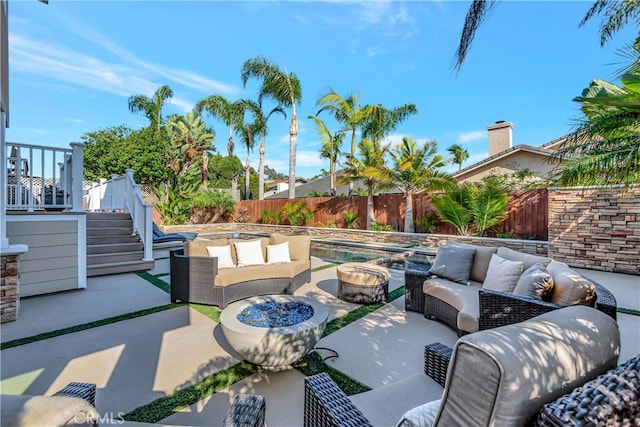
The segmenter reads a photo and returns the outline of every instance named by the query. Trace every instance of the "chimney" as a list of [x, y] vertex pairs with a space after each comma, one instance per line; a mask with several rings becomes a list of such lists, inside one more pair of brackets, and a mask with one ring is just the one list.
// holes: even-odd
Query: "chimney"
[[514, 127], [513, 123], [500, 120], [493, 125], [487, 126], [489, 144], [489, 157], [508, 149], [512, 147], [512, 131]]

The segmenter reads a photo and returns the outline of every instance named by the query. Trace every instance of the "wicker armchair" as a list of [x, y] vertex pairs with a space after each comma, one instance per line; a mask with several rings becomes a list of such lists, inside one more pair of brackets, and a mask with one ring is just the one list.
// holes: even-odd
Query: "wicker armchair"
[[[539, 300], [538, 299], [484, 289], [479, 289], [479, 306], [480, 310], [479, 325], [480, 330], [489, 329], [520, 322], [550, 311], [565, 307], [561, 305]], [[594, 282], [596, 293], [592, 303], [593, 307], [606, 314], [613, 319], [617, 321], [617, 303], [615, 298], [609, 290], [600, 284]]]
[[[523, 323], [467, 335], [458, 340], [454, 350], [438, 343], [425, 347], [425, 373], [444, 386], [442, 400], [429, 403], [433, 425], [440, 426], [456, 425], [477, 426], [495, 425], [508, 426], [532, 425], [541, 426], [587, 425], [634, 425], [640, 415], [640, 355], [616, 368], [619, 346], [619, 332], [615, 321], [591, 308], [582, 306], [574, 306], [561, 311], [554, 311]], [[305, 378], [304, 427], [352, 427], [373, 425], [366, 417], [325, 373]], [[557, 351], [562, 351], [566, 357], [558, 358]]]

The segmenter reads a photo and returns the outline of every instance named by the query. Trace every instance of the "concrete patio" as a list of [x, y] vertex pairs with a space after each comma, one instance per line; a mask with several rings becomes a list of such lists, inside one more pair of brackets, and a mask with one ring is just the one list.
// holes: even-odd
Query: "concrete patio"
[[[140, 317], [1, 350], [1, 392], [9, 394], [51, 394], [72, 381], [94, 382], [98, 388], [96, 403], [99, 412], [114, 417], [200, 381], [210, 374], [230, 367], [239, 362], [237, 355], [228, 346], [217, 323], [187, 305]], [[378, 310], [322, 339], [318, 345], [336, 350], [340, 356], [328, 359], [326, 363], [374, 389], [353, 398], [365, 413], [378, 413], [378, 418], [372, 419], [376, 425], [392, 425], [405, 410], [424, 402], [430, 395], [437, 398], [442, 389], [422, 373], [424, 345], [436, 341], [453, 346], [457, 335], [444, 324], [428, 320], [419, 314], [404, 311], [404, 296]], [[88, 289], [23, 299], [18, 320], [0, 326], [2, 342], [167, 304], [171, 302], [167, 293], [135, 274], [123, 274], [89, 279]], [[231, 401], [239, 393], [256, 393], [265, 395], [267, 403], [267, 426], [302, 426], [303, 406], [303, 374], [292, 368], [259, 372], [163, 420], [164, 425], [219, 425]], [[320, 300], [329, 308], [329, 321], [358, 307], [336, 298], [337, 282], [334, 267], [312, 272], [312, 281], [295, 293]], [[582, 270], [583, 274], [607, 286], [617, 298], [619, 307], [640, 310], [640, 277]], [[622, 337], [621, 361], [640, 353], [640, 316], [617, 313]], [[155, 253], [159, 260], [151, 273], [164, 281], [169, 282], [168, 249]], [[390, 291], [404, 284], [402, 271], [392, 271]], [[324, 261], [313, 258], [312, 268], [324, 265]], [[380, 405], [386, 405], [390, 411], [380, 411]]]

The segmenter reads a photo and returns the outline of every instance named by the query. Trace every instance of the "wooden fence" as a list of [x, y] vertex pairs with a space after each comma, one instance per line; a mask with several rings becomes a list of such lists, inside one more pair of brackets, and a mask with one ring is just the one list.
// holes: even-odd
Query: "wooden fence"
[[[495, 229], [494, 233], [508, 233], [510, 237], [541, 240], [547, 240], [548, 235], [547, 230], [547, 189], [542, 189], [514, 191], [510, 193], [510, 202], [507, 217], [503, 223]], [[353, 197], [336, 197], [300, 198], [295, 201], [303, 201], [309, 210], [314, 211], [314, 216], [308, 225], [317, 226], [323, 226], [332, 223], [341, 228], [346, 227], [343, 215], [344, 211], [357, 211], [360, 219], [360, 228], [365, 229], [366, 220], [367, 196], [355, 196]], [[396, 231], [404, 232], [405, 202], [405, 195], [382, 195], [374, 197], [374, 210], [376, 223], [391, 225]], [[261, 223], [262, 211], [280, 212], [285, 204], [291, 201], [287, 199], [273, 199], [261, 201], [251, 200], [240, 201], [236, 206], [236, 215], [240, 208], [246, 208], [250, 223]], [[414, 220], [425, 214], [436, 215], [431, 205], [431, 197], [426, 194], [414, 196], [413, 206]], [[433, 232], [444, 234], [456, 234], [454, 228], [450, 224], [440, 223]], [[423, 232], [416, 224], [416, 232]]]

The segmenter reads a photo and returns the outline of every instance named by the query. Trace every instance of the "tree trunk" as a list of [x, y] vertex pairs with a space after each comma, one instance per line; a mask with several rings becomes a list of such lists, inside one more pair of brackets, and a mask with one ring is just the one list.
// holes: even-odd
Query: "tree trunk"
[[250, 165], [249, 150], [247, 150], [247, 159], [245, 165], [245, 200], [249, 200], [250, 198]]
[[229, 156], [233, 155], [234, 148], [233, 135], [233, 123], [230, 123], [229, 128], [229, 133], [228, 144], [227, 149], [228, 147], [228, 152]]
[[336, 194], [336, 187], [335, 183], [336, 181], [335, 166], [335, 162], [332, 157], [331, 159], [330, 157], [330, 196], [335, 198]]
[[298, 129], [297, 116], [295, 112], [295, 102], [294, 104], [293, 111], [290, 128], [290, 144], [289, 167], [289, 171], [288, 184], [289, 182], [288, 197], [290, 199], [295, 199], [295, 184], [296, 180], [295, 171], [296, 155], [297, 141]]
[[203, 186], [206, 188], [208, 185], [208, 170], [209, 156], [207, 150], [205, 149], [202, 156], [203, 161], [202, 172], [202, 178]]
[[405, 210], [404, 233], [414, 233], [415, 231], [414, 227], [413, 210], [413, 191], [407, 191], [405, 199]]
[[264, 200], [264, 168], [265, 146], [265, 142], [266, 136], [263, 134], [259, 152], [259, 179], [258, 196], [258, 200]]
[[369, 190], [368, 192], [367, 199], [367, 212], [366, 229], [371, 231], [372, 225], [375, 221], [374, 203], [373, 196], [373, 191]]

